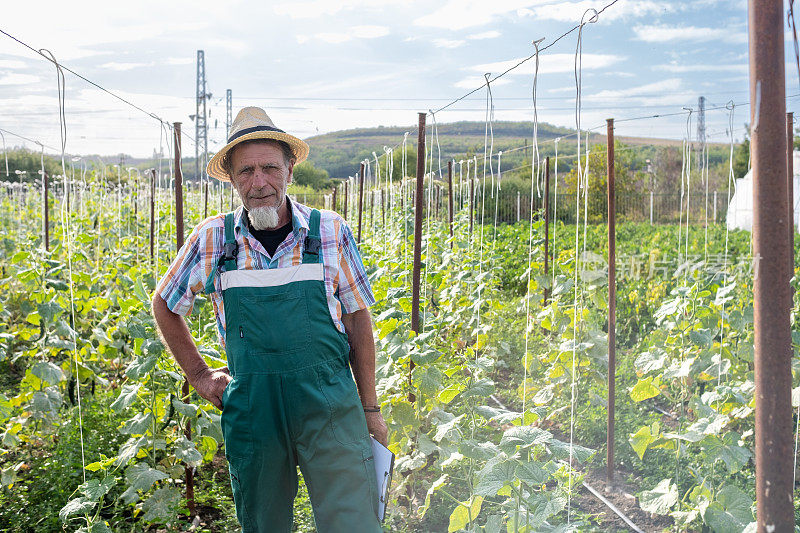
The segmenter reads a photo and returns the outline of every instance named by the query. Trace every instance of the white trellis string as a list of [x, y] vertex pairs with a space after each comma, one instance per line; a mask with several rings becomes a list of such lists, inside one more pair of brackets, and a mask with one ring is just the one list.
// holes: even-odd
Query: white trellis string
[[[568, 481], [567, 506], [567, 524], [571, 524], [572, 462], [573, 458], [574, 428], [574, 420], [576, 397], [576, 366], [579, 314], [583, 311], [578, 309], [578, 280], [579, 260], [578, 256], [579, 244], [580, 210], [580, 184], [582, 175], [580, 142], [581, 128], [581, 91], [582, 81], [581, 77], [582, 61], [582, 33], [585, 23], [593, 23], [597, 21], [598, 15], [597, 11], [593, 9], [587, 9], [583, 14], [578, 31], [574, 65], [574, 69], [576, 85], [576, 98], [575, 109], [578, 152], [578, 185], [576, 189], [576, 225], [574, 266], [573, 323], [572, 358], [570, 416]], [[589, 12], [594, 13], [587, 22], [583, 21]]]
[[558, 195], [558, 143], [561, 138], [556, 138], [554, 143], [555, 153], [554, 178], [554, 200], [553, 215], [552, 219], [553, 223], [552, 248], [552, 259], [551, 263], [552, 267], [552, 285], [555, 286], [556, 272], [556, 230]]
[[[74, 277], [72, 261], [72, 239], [70, 221], [67, 211], [69, 206], [64, 202], [61, 207], [62, 230], [66, 245], [69, 280], [71, 323], [70, 333], [72, 338], [72, 349], [75, 365], [76, 395], [77, 399], [83, 482], [86, 483], [86, 469], [85, 452], [82, 417], [82, 408], [80, 388], [80, 371], [77, 346], [77, 334], [76, 329], [77, 325], [74, 292]], [[65, 77], [62, 69], [50, 50], [42, 49], [39, 53], [47, 53], [56, 67], [57, 75], [58, 99], [61, 147], [61, 163], [65, 189], [68, 188], [65, 161], [67, 130], [65, 111]]]

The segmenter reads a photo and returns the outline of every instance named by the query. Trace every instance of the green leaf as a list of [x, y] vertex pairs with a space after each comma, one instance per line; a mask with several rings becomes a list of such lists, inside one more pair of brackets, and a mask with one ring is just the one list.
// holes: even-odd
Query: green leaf
[[529, 513], [527, 517], [535, 530], [551, 517], [555, 515], [565, 508], [567, 503], [566, 497], [556, 492], [546, 491], [533, 493], [526, 499], [526, 506]]
[[431, 500], [432, 495], [440, 488], [445, 484], [448, 478], [447, 474], [443, 474], [440, 478], [433, 482], [433, 483], [429, 488], [426, 494], [424, 505], [419, 509], [420, 517], [424, 517], [425, 513], [426, 513], [430, 506]]
[[394, 422], [404, 426], [412, 425], [416, 425], [416, 417], [413, 405], [404, 400], [401, 400], [396, 403], [391, 403], [391, 417]]
[[191, 417], [196, 417], [198, 407], [196, 405], [185, 403], [176, 397], [172, 398], [172, 404], [174, 407], [176, 412], [184, 416]]
[[438, 360], [442, 356], [441, 352], [432, 348], [428, 348], [422, 351], [418, 350], [413, 350], [410, 355], [413, 362], [418, 365], [427, 365], [432, 363]]
[[441, 385], [443, 375], [438, 368], [431, 366], [416, 366], [412, 373], [412, 380], [414, 385], [424, 394], [428, 396], [433, 396], [438, 392]]
[[131, 379], [138, 380], [146, 376], [155, 366], [159, 358], [157, 354], [144, 357], [136, 357], [128, 366], [125, 371], [125, 375]]
[[84, 497], [78, 497], [67, 502], [67, 504], [62, 507], [59, 512], [59, 517], [62, 522], [66, 522], [69, 517], [78, 514], [83, 514], [89, 512], [96, 506], [97, 502], [95, 501], [89, 500]]
[[661, 348], [653, 347], [648, 351], [643, 353], [636, 358], [635, 362], [635, 366], [638, 371], [645, 374], [662, 369], [665, 365], [667, 360], [667, 354]]
[[459, 444], [459, 452], [465, 457], [482, 461], [487, 461], [497, 456], [502, 452], [496, 445], [491, 442], [479, 442], [473, 439], [464, 439]]
[[726, 465], [730, 474], [733, 474], [741, 470], [748, 462], [751, 456], [750, 449], [737, 445], [740, 437], [737, 433], [732, 432], [727, 434], [721, 439], [714, 435], [708, 435], [702, 440], [701, 445], [707, 457], [713, 461], [722, 460]]
[[131, 438], [121, 446], [117, 457], [115, 461], [115, 466], [123, 466], [128, 464], [137, 454], [140, 449], [147, 444], [147, 438], [143, 436], [138, 438]]
[[438, 396], [438, 399], [444, 403], [448, 404], [459, 394], [464, 390], [465, 386], [460, 383], [453, 383], [441, 391]]
[[111, 404], [111, 408], [116, 412], [121, 412], [131, 406], [136, 399], [140, 387], [137, 383], [136, 385], [123, 385], [119, 395], [115, 401]]
[[63, 308], [54, 300], [50, 300], [48, 301], [37, 305], [38, 314], [48, 323], [52, 323], [54, 320], [54, 318], [63, 312]]
[[476, 396], [484, 398], [488, 398], [492, 393], [493, 395], [495, 389], [493, 381], [487, 379], [484, 379], [474, 382], [462, 392], [461, 396], [462, 400], [464, 398]]
[[753, 502], [743, 491], [732, 485], [725, 485], [717, 495], [717, 499], [708, 506], [703, 514], [703, 521], [716, 532], [723, 533], [731, 533], [743, 531], [753, 520], [752, 506]]
[[515, 426], [505, 431], [500, 442], [500, 448], [509, 453], [515, 453], [517, 445], [523, 449], [536, 445], [549, 443], [552, 439], [552, 434], [540, 428], [533, 426]]
[[582, 463], [590, 459], [595, 452], [596, 451], [573, 443], [570, 447], [570, 444], [553, 438], [552, 440], [548, 445], [555, 459], [569, 459], [571, 454], [572, 459]]
[[676, 485], [669, 478], [663, 480], [652, 490], [642, 492], [639, 499], [640, 507], [644, 510], [651, 513], [662, 515], [667, 514], [670, 510], [678, 501], [678, 490]]
[[659, 377], [655, 377], [655, 384], [653, 376], [642, 379], [640, 379], [630, 392], [630, 396], [636, 403], [656, 396], [661, 393], [658, 387], [659, 381]]
[[142, 508], [145, 512], [143, 519], [148, 522], [161, 521], [165, 521], [173, 515], [181, 497], [178, 489], [170, 487], [158, 488], [142, 505]]
[[152, 428], [153, 418], [151, 411], [146, 413], [140, 413], [127, 420], [119, 430], [120, 434], [133, 435], [142, 435]]
[[31, 372], [42, 380], [51, 385], [56, 385], [65, 379], [65, 377], [60, 367], [48, 361], [39, 361], [31, 368]]
[[435, 435], [433, 436], [433, 440], [437, 442], [441, 442], [445, 437], [449, 437], [452, 432], [456, 432], [458, 424], [466, 415], [463, 414], [453, 418], [449, 422], [443, 423], [438, 425]]
[[630, 435], [628, 440], [632, 447], [639, 457], [639, 458], [643, 460], [643, 456], [650, 444], [659, 439], [660, 429], [658, 423], [654, 423], [652, 428], [648, 426], [641, 427], [636, 433]]
[[137, 463], [127, 468], [125, 472], [126, 478], [130, 486], [135, 490], [147, 491], [157, 482], [168, 478], [169, 476], [165, 473], [155, 469], [143, 463]]
[[483, 416], [488, 420], [494, 421], [500, 424], [508, 424], [520, 420], [522, 416], [521, 413], [504, 409], [500, 409], [487, 406], [477, 406], [475, 409], [476, 412]]
[[470, 500], [461, 503], [451, 514], [448, 527], [448, 533], [452, 533], [463, 529], [472, 521], [476, 520], [480, 512], [483, 500], [482, 496], [475, 496]]
[[185, 461], [187, 464], [194, 465], [202, 461], [202, 454], [197, 449], [194, 443], [184, 437], [182, 437], [176, 441], [175, 456], [177, 459]]
[[550, 476], [550, 473], [545, 469], [543, 464], [539, 461], [529, 460], [529, 461], [520, 461], [515, 472], [516, 477], [521, 481], [531, 486], [539, 486], [544, 484]]
[[151, 304], [151, 300], [147, 293], [147, 292], [142, 283], [141, 278], [137, 278], [134, 284], [133, 293], [142, 304], [148, 309]]
[[113, 533], [105, 521], [103, 522], [101, 518], [100, 521], [92, 523], [89, 533]]
[[107, 476], [101, 481], [96, 479], [92, 479], [80, 485], [78, 488], [84, 495], [88, 499], [92, 501], [97, 501], [109, 491], [116, 483], [114, 476]]
[[475, 494], [488, 497], [495, 496], [499, 490], [503, 488], [506, 484], [510, 484], [514, 479], [514, 475], [517, 464], [515, 461], [501, 459], [498, 461], [491, 461], [477, 474], [478, 482], [475, 488]]

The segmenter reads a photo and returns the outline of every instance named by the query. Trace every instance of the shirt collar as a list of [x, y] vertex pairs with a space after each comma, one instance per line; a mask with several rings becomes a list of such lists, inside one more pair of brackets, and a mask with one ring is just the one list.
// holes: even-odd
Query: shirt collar
[[[301, 208], [301, 204], [292, 202], [287, 194], [286, 201], [292, 217], [292, 231], [297, 241], [305, 234], [307, 236], [309, 229], [309, 215], [305, 210]], [[240, 205], [236, 210], [234, 215], [235, 223], [235, 233], [244, 235], [250, 233], [249, 220], [245, 213], [244, 206]]]

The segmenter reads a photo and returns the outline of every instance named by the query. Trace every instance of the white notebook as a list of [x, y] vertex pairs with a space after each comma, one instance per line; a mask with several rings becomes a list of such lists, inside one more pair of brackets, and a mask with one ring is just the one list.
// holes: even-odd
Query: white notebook
[[388, 492], [390, 487], [395, 456], [391, 451], [376, 440], [370, 436], [377, 481], [379, 510], [378, 514], [381, 521], [384, 519], [388, 497]]

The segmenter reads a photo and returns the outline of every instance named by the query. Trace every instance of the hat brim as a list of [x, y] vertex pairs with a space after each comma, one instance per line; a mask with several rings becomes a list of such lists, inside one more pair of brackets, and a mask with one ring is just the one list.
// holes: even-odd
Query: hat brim
[[206, 171], [208, 175], [222, 181], [231, 181], [230, 177], [224, 169], [222, 165], [222, 160], [227, 152], [237, 145], [243, 142], [256, 139], [261, 139], [281, 141], [287, 143], [291, 148], [296, 160], [295, 164], [302, 162], [308, 157], [309, 151], [309, 146], [302, 140], [287, 133], [274, 131], [256, 131], [241, 136], [230, 142], [220, 150], [209, 160]]

